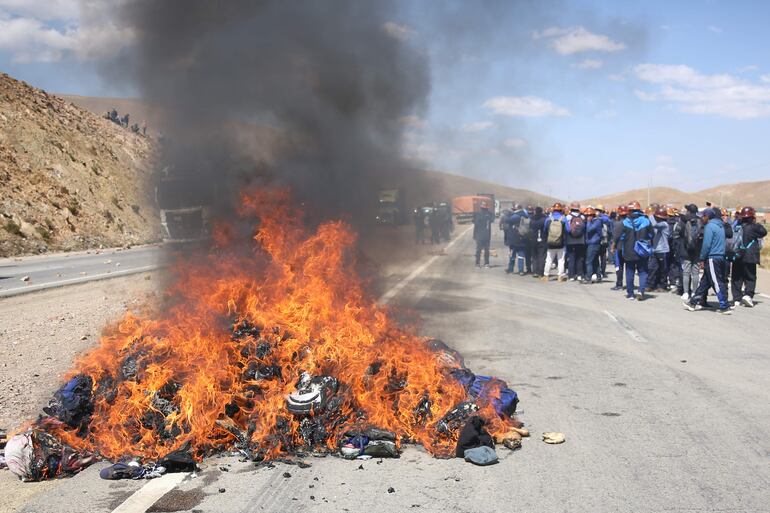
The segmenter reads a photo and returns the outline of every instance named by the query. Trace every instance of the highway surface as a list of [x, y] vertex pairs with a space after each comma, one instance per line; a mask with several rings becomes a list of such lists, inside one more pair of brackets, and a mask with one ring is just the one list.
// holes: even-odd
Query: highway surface
[[64, 253], [17, 258], [8, 258], [0, 259], [0, 298], [100, 279], [104, 279], [157, 269], [162, 261], [161, 246], [152, 245], [123, 249], [90, 250], [86, 252]]
[[[740, 308], [726, 318], [709, 311], [686, 312], [675, 295], [658, 294], [643, 302], [627, 301], [607, 284], [543, 283], [530, 277], [504, 275], [504, 248], [499, 247], [491, 269], [476, 269], [473, 264], [473, 242], [467, 232], [442, 255], [420, 262], [387, 285], [398, 293], [383, 292], [390, 305], [411, 308], [422, 317], [422, 333], [441, 338], [464, 354], [467, 365], [477, 373], [496, 375], [506, 380], [520, 395], [520, 418], [533, 434], [516, 453], [499, 447], [500, 464], [479, 468], [458, 459], [435, 460], [420, 448], [408, 447], [399, 460], [348, 461], [337, 458], [309, 458], [310, 469], [278, 464], [273, 468], [259, 468], [230, 456], [207, 459], [196, 476], [170, 475], [150, 482], [102, 481], [97, 477], [103, 462], [72, 478], [50, 483], [21, 510], [27, 513], [179, 511], [209, 513], [314, 511], [441, 512], [649, 512], [672, 511], [718, 512], [770, 512], [770, 300], [760, 297], [754, 310]], [[546, 445], [538, 439], [543, 431], [564, 431], [568, 440], [562, 445]]]

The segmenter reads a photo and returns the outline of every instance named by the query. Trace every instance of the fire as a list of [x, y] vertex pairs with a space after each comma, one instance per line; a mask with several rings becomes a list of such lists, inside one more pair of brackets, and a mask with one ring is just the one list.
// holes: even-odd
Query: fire
[[[216, 230], [214, 247], [206, 256], [181, 262], [161, 308], [147, 315], [129, 314], [105, 331], [98, 346], [78, 360], [70, 375], [84, 374], [93, 378], [94, 410], [87, 427], [79, 430], [60, 424], [48, 430], [73, 447], [93, 451], [112, 460], [128, 454], [154, 459], [190, 442], [197, 457], [234, 445], [240, 434], [267, 459], [300, 450], [336, 450], [339, 436], [352, 426], [374, 426], [397, 433], [398, 439], [418, 442], [437, 457], [452, 454], [458, 433], [440, 435], [435, 427], [445, 413], [466, 399], [466, 389], [448, 373], [457, 362], [439, 362], [428, 341], [397, 325], [365, 292], [360, 278], [353, 272], [355, 236], [349, 226], [339, 221], [325, 222], [309, 231], [287, 191], [257, 191], [243, 196], [239, 212], [240, 222], [222, 225]], [[286, 408], [287, 396], [295, 391], [303, 373], [308, 376], [330, 376], [337, 379], [339, 403], [333, 413], [313, 411], [305, 419], [292, 415]], [[517, 421], [497, 414], [488, 402], [478, 412], [488, 420], [491, 433], [505, 433]], [[237, 236], [241, 223], [256, 225], [255, 233], [245, 245]]]

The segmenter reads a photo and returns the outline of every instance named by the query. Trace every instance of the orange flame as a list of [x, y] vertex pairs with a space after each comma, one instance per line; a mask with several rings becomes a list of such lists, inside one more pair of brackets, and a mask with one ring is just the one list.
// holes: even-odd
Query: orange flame
[[[167, 307], [144, 318], [130, 314], [104, 332], [99, 346], [80, 358], [71, 374], [88, 374], [94, 379], [95, 409], [84, 439], [66, 427], [55, 427], [55, 434], [74, 447], [96, 451], [111, 460], [129, 454], [154, 459], [190, 441], [198, 457], [212, 450], [231, 446], [236, 436], [221, 425], [226, 416], [270, 459], [302, 443], [299, 420], [286, 411], [285, 397], [293, 391], [301, 372], [338, 378], [344, 398], [337, 423], [330, 425], [326, 448], [333, 450], [341, 433], [353, 424], [374, 426], [395, 432], [399, 438], [419, 442], [438, 457], [452, 454], [457, 436], [438, 436], [434, 426], [443, 415], [466, 398], [466, 392], [437, 361], [426, 340], [398, 326], [364, 291], [359, 277], [352, 273], [354, 234], [343, 221], [324, 222], [311, 232], [303, 225], [287, 191], [257, 191], [243, 196], [239, 216], [258, 224], [248, 251], [239, 250], [235, 225], [219, 226], [215, 236], [215, 249], [198, 261], [180, 264], [179, 274], [167, 293]], [[482, 405], [481, 414], [491, 420], [492, 432], [505, 432], [516, 420], [498, 417], [492, 408]], [[233, 337], [232, 322], [260, 327], [258, 337]], [[263, 366], [279, 366], [280, 376], [260, 380], [247, 370]], [[423, 405], [423, 415], [414, 414], [419, 405]]]

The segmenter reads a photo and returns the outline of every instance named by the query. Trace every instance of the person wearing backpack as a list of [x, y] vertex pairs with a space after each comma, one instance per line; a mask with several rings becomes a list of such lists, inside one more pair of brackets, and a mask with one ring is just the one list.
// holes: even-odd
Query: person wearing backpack
[[586, 220], [584, 215], [580, 211], [580, 204], [576, 202], [570, 203], [570, 212], [566, 217], [565, 223], [566, 231], [566, 253], [569, 281], [583, 281], [586, 250]]
[[689, 300], [684, 303], [685, 308], [690, 311], [702, 310], [710, 288], [714, 288], [719, 304], [718, 313], [728, 316], [731, 312], [728, 301], [728, 293], [725, 280], [726, 265], [725, 252], [725, 229], [719, 208], [704, 209], [703, 216], [706, 221], [704, 228], [703, 242], [700, 255], [704, 270], [703, 277], [698, 287]]
[[617, 210], [617, 216], [613, 223], [612, 241], [611, 250], [613, 254], [616, 276], [616, 284], [611, 290], [617, 291], [624, 290], [623, 283], [623, 278], [625, 271], [625, 262], [622, 255], [621, 242], [624, 227], [623, 223], [629, 212], [627, 205], [620, 205]]
[[517, 204], [514, 209], [507, 222], [510, 227], [509, 245], [510, 251], [509, 262], [507, 272], [510, 273], [514, 272], [514, 261], [518, 269], [519, 275], [523, 276], [525, 267], [527, 239], [530, 237], [530, 223], [529, 214], [523, 209], [521, 205]]
[[650, 218], [651, 223], [654, 231], [654, 235], [652, 244], [653, 248], [653, 254], [649, 260], [649, 275], [648, 282], [649, 289], [658, 292], [663, 292], [668, 290], [668, 266], [670, 249], [669, 242], [669, 236], [670, 230], [668, 222], [668, 213], [666, 207], [658, 207]]
[[669, 225], [669, 244], [670, 250], [668, 267], [669, 271], [668, 275], [669, 291], [682, 295], [681, 288], [680, 241], [679, 240], [683, 232], [679, 229], [681, 221], [678, 209], [671, 207], [667, 211], [668, 216], [667, 221]]
[[557, 262], [557, 277], [558, 281], [566, 281], [565, 270], [565, 252], [566, 234], [565, 217], [563, 213], [564, 206], [560, 203], [555, 203], [552, 208], [552, 213], [545, 219], [544, 228], [547, 238], [547, 252], [542, 281], [548, 282], [551, 268], [554, 262]]
[[732, 291], [732, 296], [735, 305], [741, 304], [746, 307], [750, 308], [754, 306], [753, 298], [755, 294], [757, 275], [757, 266], [760, 262], [760, 257], [762, 240], [767, 234], [766, 228], [760, 224], [756, 223], [756, 213], [753, 207], [748, 206], [740, 208], [739, 217], [739, 222], [735, 227], [734, 237], [736, 241], [735, 250], [735, 258], [732, 265], [731, 285]]
[[585, 210], [586, 222], [586, 273], [583, 282], [585, 284], [601, 281], [601, 274], [599, 258], [599, 254], [601, 250], [602, 231], [604, 225], [601, 219], [597, 215], [595, 208], [589, 207]]
[[548, 248], [547, 243], [547, 232], [545, 228], [546, 218], [542, 207], [538, 206], [534, 209], [530, 224], [530, 228], [532, 235], [532, 264], [533, 276], [537, 278], [544, 276], [545, 261]]
[[[629, 213], [622, 224], [623, 228], [620, 239], [622, 255], [625, 263], [626, 295], [627, 299], [635, 299], [641, 301], [645, 299], [645, 291], [647, 286], [648, 270], [648, 261], [652, 251], [651, 242], [653, 238], [653, 230], [649, 218], [645, 216], [638, 201], [635, 201], [628, 205]], [[634, 294], [634, 280], [637, 273], [639, 277], [639, 289]]]
[[694, 204], [690, 204], [685, 207], [686, 211], [683, 217], [682, 251], [680, 255], [680, 262], [682, 269], [682, 292], [681, 296], [684, 301], [688, 300], [699, 286], [700, 281], [699, 256], [703, 239], [703, 224], [698, 214], [698, 207]]

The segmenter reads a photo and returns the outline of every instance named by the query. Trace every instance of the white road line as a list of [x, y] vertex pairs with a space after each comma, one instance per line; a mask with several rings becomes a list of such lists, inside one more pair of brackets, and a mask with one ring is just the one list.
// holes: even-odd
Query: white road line
[[151, 265], [130, 269], [123, 269], [123, 270], [84, 276], [51, 282], [4, 290], [0, 290], [0, 297], [9, 297], [47, 289], [106, 279], [129, 275], [158, 269], [161, 265]]
[[603, 311], [610, 319], [621, 327], [626, 333], [630, 338], [637, 342], [642, 343], [648, 342], [645, 338], [629, 324], [623, 319], [614, 313], [608, 310]]
[[162, 497], [183, 481], [191, 473], [170, 473], [149, 481], [115, 509], [111, 513], [143, 513]]
[[[387, 304], [391, 300], [407, 285], [423, 272], [442, 255], [434, 255], [415, 269], [407, 276], [400, 281], [390, 289], [380, 296], [378, 302], [383, 305]], [[472, 226], [466, 229], [448, 244], [444, 249], [449, 249], [467, 233], [472, 227]]]

